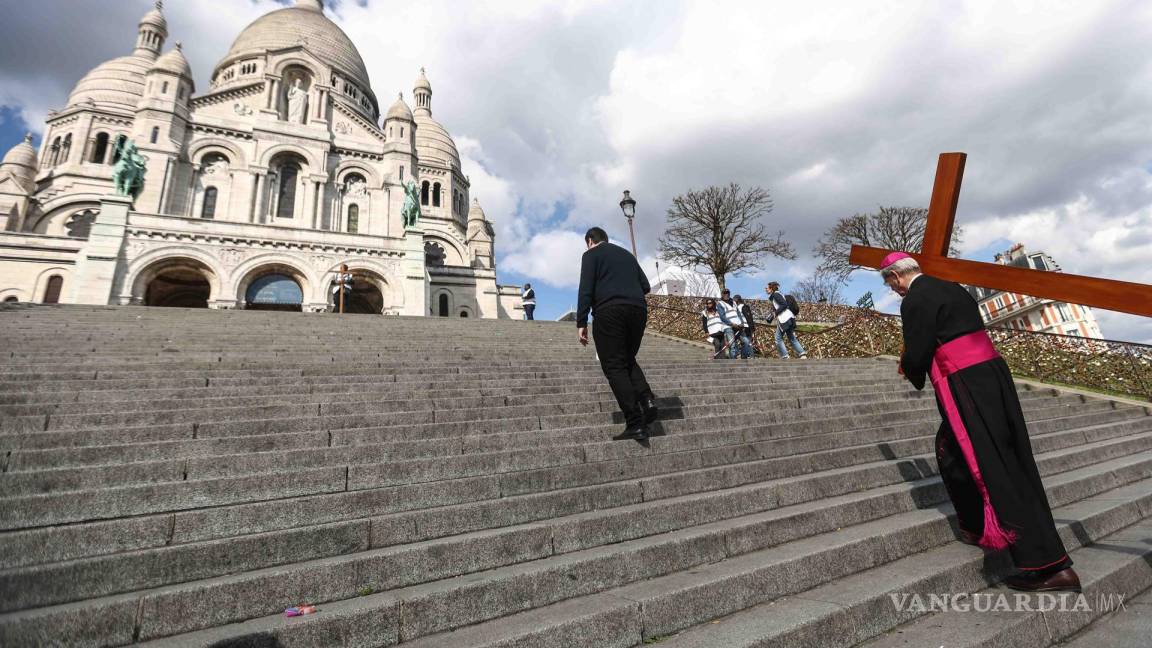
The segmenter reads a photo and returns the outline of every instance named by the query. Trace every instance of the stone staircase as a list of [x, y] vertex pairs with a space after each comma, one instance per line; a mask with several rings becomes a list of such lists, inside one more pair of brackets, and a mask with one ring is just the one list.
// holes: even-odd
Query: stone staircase
[[[911, 391], [887, 361], [711, 361], [703, 348], [649, 335], [640, 355], [663, 411], [650, 445], [609, 440], [622, 424], [591, 350], [577, 346], [571, 324], [130, 308], [3, 306], [0, 317], [0, 646], [169, 646], [634, 647], [1048, 646], [1060, 642], [1107, 612], [935, 613], [896, 607], [892, 596], [989, 590], [1010, 567], [1006, 559], [955, 541], [950, 509], [931, 454], [939, 416], [930, 392]], [[1145, 407], [1021, 387], [1020, 394], [1056, 518], [1092, 601], [1098, 592], [1133, 596], [1152, 585], [1152, 420]], [[318, 613], [286, 620], [285, 607], [316, 604]]]

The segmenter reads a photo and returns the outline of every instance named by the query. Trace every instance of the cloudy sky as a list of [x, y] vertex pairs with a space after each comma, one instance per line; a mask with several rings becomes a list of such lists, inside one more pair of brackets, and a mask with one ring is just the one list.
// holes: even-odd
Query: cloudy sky
[[[814, 241], [838, 218], [885, 205], [927, 206], [938, 152], [963, 151], [969, 155], [957, 222], [965, 227], [964, 257], [985, 261], [1015, 242], [1051, 253], [1066, 272], [1152, 282], [1152, 2], [1115, 0], [974, 0], [950, 2], [780, 1], [458, 0], [328, 2], [330, 15], [358, 44], [381, 102], [409, 89], [423, 65], [434, 88], [433, 114], [454, 134], [477, 196], [496, 225], [500, 281], [537, 285], [543, 317], [557, 315], [573, 305], [583, 229], [598, 223], [623, 243], [628, 233], [617, 204], [626, 187], [638, 201], [637, 236], [641, 256], [654, 276], [656, 244], [671, 197], [688, 189], [733, 181], [768, 188], [776, 202], [769, 226], [784, 230], [803, 256], [795, 262], [769, 261], [762, 271], [732, 280], [737, 291], [755, 296], [772, 277], [787, 285], [812, 271]], [[46, 111], [63, 105], [73, 84], [96, 63], [131, 51], [137, 19], [151, 6], [147, 0], [40, 0], [7, 6], [5, 37], [0, 40], [0, 149], [17, 142], [26, 128], [38, 133]], [[201, 88], [237, 33], [254, 18], [292, 0], [167, 0], [170, 41], [182, 40]], [[1106, 337], [1152, 342], [1152, 321], [1098, 311]], [[883, 293], [875, 274], [859, 273], [845, 293], [853, 301], [866, 290]]]

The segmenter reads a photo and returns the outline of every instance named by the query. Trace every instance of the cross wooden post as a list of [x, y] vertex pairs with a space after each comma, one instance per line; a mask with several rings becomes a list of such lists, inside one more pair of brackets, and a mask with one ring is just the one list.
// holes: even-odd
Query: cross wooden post
[[[945, 280], [1063, 302], [1152, 317], [1152, 286], [1137, 283], [1037, 270], [991, 263], [947, 258], [966, 158], [965, 153], [945, 153], [940, 155], [926, 226], [924, 244], [920, 253], [909, 252], [918, 262], [925, 273]], [[849, 259], [853, 265], [879, 269], [881, 261], [893, 250], [853, 245]]]

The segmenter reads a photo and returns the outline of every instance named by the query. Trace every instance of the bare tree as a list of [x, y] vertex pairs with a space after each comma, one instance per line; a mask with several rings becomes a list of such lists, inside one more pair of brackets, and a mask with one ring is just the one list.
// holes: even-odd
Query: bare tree
[[[819, 271], [831, 274], [843, 280], [860, 267], [849, 262], [850, 251], [853, 244], [910, 252], [919, 252], [922, 246], [927, 222], [928, 209], [911, 207], [879, 207], [879, 212], [872, 214], [858, 214], [838, 220], [818, 242], [813, 251], [816, 256], [822, 259]], [[955, 226], [950, 244], [950, 255], [958, 254], [957, 246], [961, 239], [961, 227]]]
[[690, 191], [673, 199], [673, 203], [667, 212], [667, 228], [658, 242], [661, 256], [685, 268], [707, 268], [715, 278], [720, 289], [724, 290], [726, 275], [760, 267], [759, 263], [766, 254], [788, 259], [796, 259], [794, 249], [785, 239], [782, 230], [771, 236], [760, 221], [772, 211], [773, 204], [768, 191], [758, 187], [742, 190], [738, 184], [732, 183], [725, 187], [712, 186], [700, 191]]
[[843, 280], [834, 274], [818, 270], [813, 275], [798, 282], [790, 293], [799, 301], [814, 303], [844, 304], [842, 293]]

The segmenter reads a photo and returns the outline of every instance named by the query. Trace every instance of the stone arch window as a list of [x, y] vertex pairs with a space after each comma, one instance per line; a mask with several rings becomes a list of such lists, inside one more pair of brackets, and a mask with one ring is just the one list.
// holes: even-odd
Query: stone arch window
[[220, 175], [227, 172], [228, 167], [230, 163], [230, 159], [222, 153], [216, 152], [211, 152], [204, 155], [201, 159], [201, 167], [205, 176], [209, 176]]
[[435, 242], [430, 241], [425, 244], [425, 251], [426, 265], [430, 267], [440, 267], [445, 265], [446, 255], [444, 248]]
[[359, 206], [354, 204], [348, 206], [347, 215], [347, 233], [358, 234], [358, 228]]
[[466, 310], [461, 310], [459, 316], [459, 317], [463, 318], [467, 318], [470, 317], [469, 312]]
[[288, 162], [280, 167], [276, 214], [277, 218], [290, 219], [294, 217], [296, 193], [300, 170], [300, 166], [295, 162]]
[[49, 165], [53, 167], [57, 165], [59, 161], [61, 144], [61, 137], [56, 137], [50, 146]]
[[437, 182], [433, 185], [432, 196], [432, 207], [441, 207], [441, 184]]
[[165, 81], [162, 85], [161, 94], [165, 95], [168, 93], [169, 87], [169, 82]]
[[208, 187], [204, 192], [201, 216], [204, 219], [214, 219], [218, 198], [218, 189], [215, 187]]
[[425, 206], [429, 205], [430, 182], [424, 181], [421, 186], [421, 205]]
[[124, 144], [128, 138], [125, 134], [120, 134], [115, 137], [113, 148], [113, 154], [111, 162], [113, 165], [120, 160], [120, 152], [122, 149]]
[[184, 84], [180, 84], [179, 88], [178, 97], [181, 101], [185, 98], [186, 94], [186, 87]]
[[438, 302], [438, 315], [441, 317], [449, 317], [449, 298], [447, 294], [443, 293], [439, 295]]
[[107, 156], [107, 152], [109, 143], [109, 134], [102, 132], [96, 135], [90, 162], [99, 164], [104, 162]]
[[160, 127], [156, 126], [152, 128], [150, 136], [150, 143], [155, 144], [158, 142], [160, 133]]
[[61, 148], [60, 162], [66, 164], [70, 156], [70, 152], [72, 144], [72, 134], [68, 133], [64, 138]]
[[43, 301], [44, 304], [55, 304], [59, 303], [59, 299], [61, 294], [63, 282], [63, 277], [59, 275], [53, 275], [48, 280]]
[[15, 303], [19, 302], [19, 298], [14, 295], [12, 295], [7, 297], [3, 300], [4, 302], [5, 303]]
[[96, 221], [96, 212], [92, 210], [86, 210], [72, 215], [65, 224], [65, 229], [69, 237], [86, 239], [89, 238], [92, 224]]

